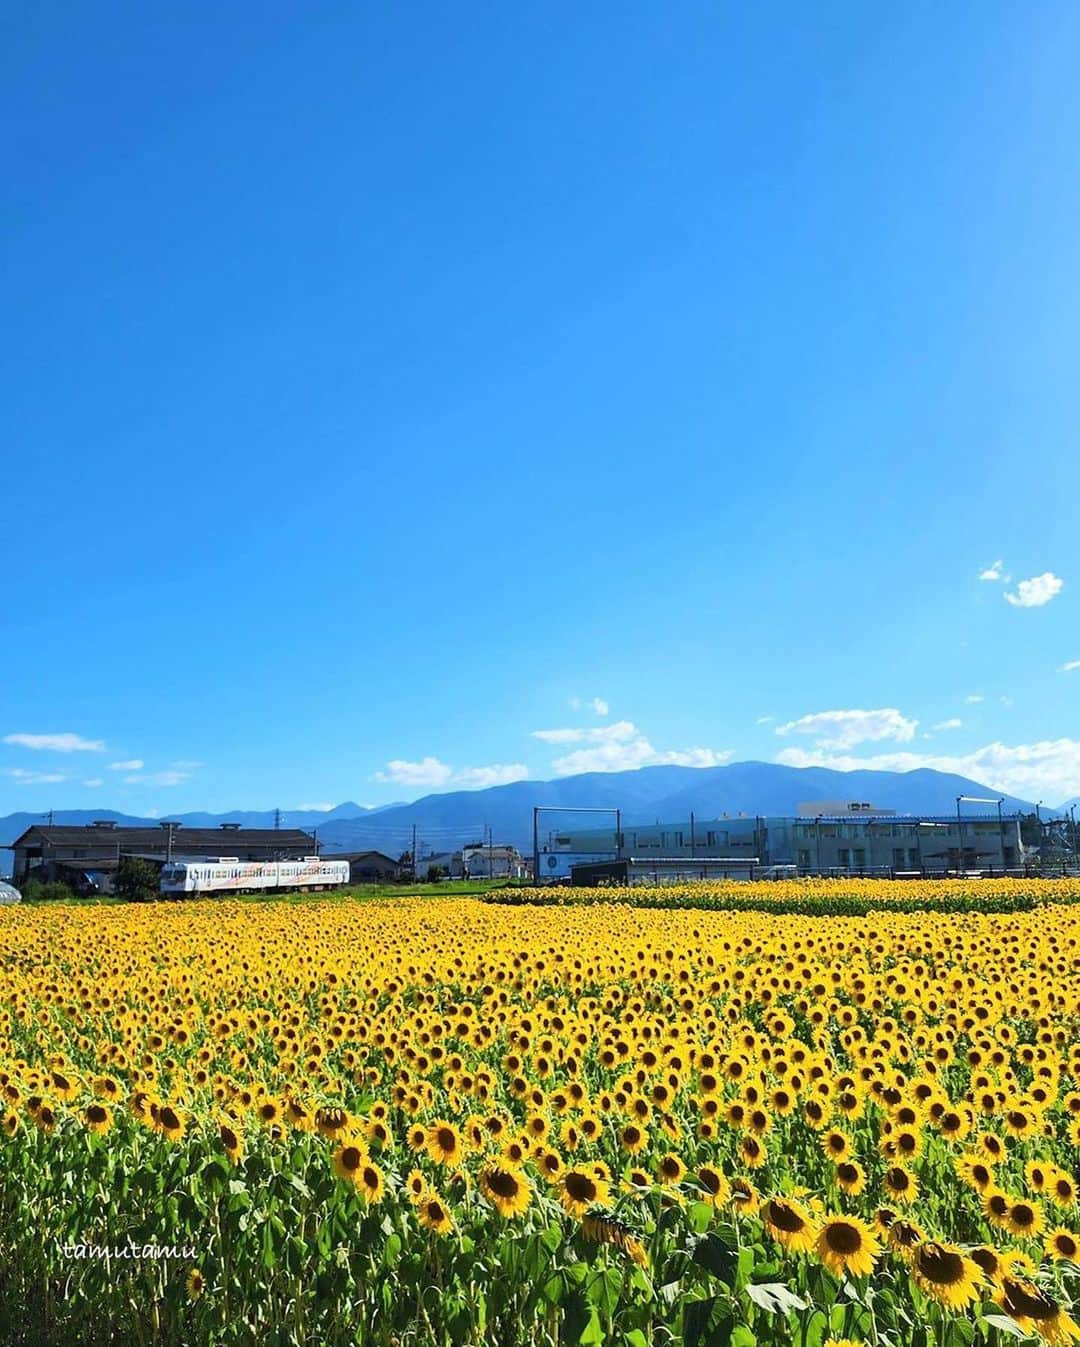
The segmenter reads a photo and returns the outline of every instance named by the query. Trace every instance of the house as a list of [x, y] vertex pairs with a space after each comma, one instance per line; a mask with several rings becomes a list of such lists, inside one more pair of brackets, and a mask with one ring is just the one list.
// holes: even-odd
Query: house
[[324, 858], [342, 861], [348, 861], [350, 866], [350, 884], [376, 883], [391, 883], [400, 881], [409, 867], [376, 849], [356, 852], [326, 853]]
[[157, 827], [123, 827], [110, 820], [84, 825], [33, 825], [10, 844], [14, 855], [13, 882], [17, 885], [29, 878], [64, 881], [77, 891], [111, 892], [111, 877], [122, 858], [134, 855], [162, 865], [168, 860], [198, 860], [227, 856], [246, 861], [301, 859], [316, 852], [314, 837], [300, 829], [255, 829], [227, 823], [215, 828], [188, 828], [177, 822], [165, 822]]
[[463, 847], [461, 855], [465, 876], [469, 878], [521, 878], [524, 873], [523, 859], [517, 848], [511, 845], [490, 845], [479, 843]]

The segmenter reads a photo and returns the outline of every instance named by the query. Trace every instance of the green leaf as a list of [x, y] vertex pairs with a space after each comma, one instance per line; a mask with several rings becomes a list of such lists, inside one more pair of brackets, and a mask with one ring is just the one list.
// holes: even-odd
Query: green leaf
[[1028, 1336], [1016, 1321], [1010, 1316], [1002, 1314], [987, 1314], [982, 1317], [984, 1323], [1014, 1337], [1022, 1339]]
[[696, 1264], [704, 1268], [720, 1279], [728, 1287], [733, 1283], [737, 1269], [737, 1256], [735, 1250], [728, 1245], [714, 1232], [694, 1240], [691, 1249], [691, 1257]]
[[730, 1347], [756, 1347], [757, 1340], [755, 1335], [748, 1325], [742, 1323], [735, 1325], [728, 1340]]
[[623, 1335], [622, 1343], [624, 1347], [648, 1347], [648, 1341], [644, 1333], [641, 1329], [632, 1329]]
[[757, 1284], [751, 1283], [745, 1287], [745, 1294], [762, 1309], [770, 1313], [786, 1313], [806, 1309], [806, 1302], [782, 1283], [767, 1283]]
[[598, 1310], [594, 1307], [591, 1312], [587, 1324], [578, 1339], [579, 1347], [603, 1347], [605, 1337]]
[[684, 1347], [697, 1347], [702, 1341], [707, 1331], [714, 1311], [719, 1300], [715, 1295], [706, 1299], [696, 1300], [685, 1303], [683, 1317]]

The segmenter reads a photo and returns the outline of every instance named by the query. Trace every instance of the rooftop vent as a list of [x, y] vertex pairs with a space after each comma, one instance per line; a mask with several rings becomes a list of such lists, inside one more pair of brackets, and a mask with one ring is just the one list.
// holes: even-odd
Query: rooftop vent
[[184, 825], [178, 821], [161, 821], [159, 825], [163, 830], [174, 829], [179, 829]]
[[115, 829], [117, 825], [115, 820], [94, 820], [90, 826], [101, 829]]
[[225, 822], [220, 825], [221, 830], [234, 831], [238, 831], [242, 825], [236, 822]]

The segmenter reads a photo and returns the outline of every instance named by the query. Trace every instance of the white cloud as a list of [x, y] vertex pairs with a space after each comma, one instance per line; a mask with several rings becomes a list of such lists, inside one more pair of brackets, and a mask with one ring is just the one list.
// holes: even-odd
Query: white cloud
[[469, 788], [484, 788], [492, 786], [507, 784], [528, 778], [527, 766], [518, 762], [513, 764], [493, 764], [485, 766], [464, 768], [454, 777], [454, 781]]
[[864, 757], [798, 748], [786, 748], [776, 757], [778, 762], [797, 767], [819, 766], [844, 771], [859, 770], [906, 771], [929, 768], [965, 776], [987, 787], [1026, 799], [1063, 799], [1080, 792], [1080, 740], [1063, 738], [1009, 746], [997, 741], [965, 754], [921, 754], [908, 751], [885, 752]]
[[90, 740], [76, 734], [68, 733], [42, 734], [14, 733], [4, 736], [4, 743], [34, 750], [64, 753], [80, 751], [97, 752], [105, 751], [106, 744], [100, 740]]
[[296, 812], [328, 812], [336, 806], [331, 802], [316, 802], [314, 803], [302, 803], [294, 807]]
[[1072, 672], [1080, 669], [1080, 659], [1069, 661], [1060, 666], [1059, 671], [1065, 673]]
[[599, 697], [594, 697], [590, 703], [590, 706], [597, 716], [602, 717], [606, 717], [609, 713], [609, 704], [603, 699]]
[[433, 756], [428, 756], [419, 761], [393, 760], [386, 764], [386, 770], [375, 773], [375, 779], [384, 782], [409, 786], [439, 786], [458, 785], [472, 789], [504, 784], [523, 779], [529, 774], [525, 764], [494, 764], [456, 769]]
[[109, 764], [109, 770], [113, 771], [128, 772], [138, 772], [145, 766], [144, 761], [140, 759], [131, 759], [116, 762]]
[[375, 773], [377, 780], [396, 784], [421, 786], [428, 785], [446, 785], [453, 775], [453, 769], [433, 756], [428, 756], [419, 761], [392, 760], [386, 764], [386, 770]]
[[146, 774], [138, 773], [123, 778], [124, 784], [147, 784], [165, 787], [173, 787], [179, 785], [188, 780], [191, 774], [189, 772], [170, 769]]
[[947, 731], [962, 728], [963, 722], [960, 718], [953, 717], [934, 724], [932, 728], [935, 731]]
[[984, 696], [981, 694], [971, 694], [965, 697], [965, 703], [971, 705], [978, 704], [984, 701]]
[[531, 736], [546, 743], [559, 744], [578, 743], [585, 739], [587, 731], [570, 727], [531, 731]]
[[917, 720], [906, 718], [894, 707], [872, 710], [834, 710], [810, 714], [777, 727], [775, 733], [779, 735], [795, 734], [814, 737], [817, 747], [828, 750], [847, 749], [860, 743], [887, 740], [902, 742], [909, 741], [914, 737], [918, 724]]
[[763, 725], [771, 723], [776, 718], [771, 715], [762, 715], [756, 719], [756, 724]]
[[1048, 570], [1041, 575], [1020, 581], [1015, 592], [1005, 592], [1004, 599], [1014, 607], [1030, 608], [1043, 606], [1051, 601], [1063, 588], [1064, 581]]
[[999, 559], [993, 562], [991, 566], [981, 571], [978, 578], [982, 581], [998, 581], [1002, 579], [1003, 575], [1003, 561]]
[[50, 784], [63, 782], [65, 778], [62, 774], [42, 772], [18, 768], [7, 769], [5, 774], [11, 776], [18, 784], [27, 785]]
[[533, 737], [550, 744], [566, 744], [575, 743], [617, 741], [632, 739], [638, 734], [636, 726], [630, 721], [619, 721], [602, 727], [582, 728], [559, 728], [531, 731]]
[[556, 758], [551, 768], [558, 777], [582, 773], [631, 770], [641, 766], [669, 764], [703, 767], [720, 765], [732, 756], [730, 752], [701, 747], [693, 747], [683, 750], [659, 751], [632, 721], [622, 720], [604, 726], [583, 728], [563, 727], [532, 731], [532, 737], [551, 745], [583, 745], [574, 751]]
[[103, 778], [92, 778], [83, 781], [83, 786], [89, 788], [97, 788], [101, 787], [105, 784]]

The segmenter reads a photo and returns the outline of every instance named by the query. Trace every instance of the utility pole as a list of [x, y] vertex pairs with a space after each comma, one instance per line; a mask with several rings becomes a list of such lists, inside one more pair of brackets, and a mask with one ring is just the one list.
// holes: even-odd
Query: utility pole
[[538, 886], [539, 882], [539, 836], [538, 829], [539, 807], [533, 806], [533, 875], [534, 887]]
[[413, 878], [415, 883], [417, 876], [417, 828], [415, 822], [412, 826], [412, 851], [411, 849]]
[[491, 824], [487, 825], [488, 841], [489, 879], [493, 879], [493, 841]]
[[957, 796], [956, 799], [957, 823], [958, 827], [958, 853], [959, 857], [957, 874], [960, 875], [966, 870], [965, 864], [963, 840], [963, 831], [961, 811], [961, 800], [965, 797]]
[[693, 810], [690, 813], [690, 828], [691, 850], [691, 856], [693, 859], [696, 855], [695, 816]]

